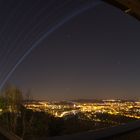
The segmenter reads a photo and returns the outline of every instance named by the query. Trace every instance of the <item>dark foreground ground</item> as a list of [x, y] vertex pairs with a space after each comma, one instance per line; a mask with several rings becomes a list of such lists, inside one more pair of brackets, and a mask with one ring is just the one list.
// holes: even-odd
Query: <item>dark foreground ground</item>
[[125, 133], [121, 135], [115, 136], [105, 139], [106, 140], [140, 140], [140, 129], [136, 130], [135, 130], [131, 132]]
[[[112, 127], [104, 129], [93, 131], [89, 131], [81, 133], [79, 133], [71, 135], [58, 136], [54, 137], [44, 138], [46, 137], [39, 138], [35, 138], [32, 140], [140, 140], [140, 120], [137, 121], [128, 123], [123, 125], [117, 126]], [[0, 140], [19, 140], [19, 138], [13, 137], [14, 138], [9, 138], [9, 139], [5, 137], [0, 133]]]
[[0, 140], [9, 140], [1, 134], [0, 135]]
[[[81, 133], [70, 135], [61, 136], [49, 138], [46, 140], [140, 140], [140, 120], [126, 124], [114, 127], [109, 128], [96, 131], [90, 131], [82, 133]], [[46, 139], [41, 139], [44, 140]]]

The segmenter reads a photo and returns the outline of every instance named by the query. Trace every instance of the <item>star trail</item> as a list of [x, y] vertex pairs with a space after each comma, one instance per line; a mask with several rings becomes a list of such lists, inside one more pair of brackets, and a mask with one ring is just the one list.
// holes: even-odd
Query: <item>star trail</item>
[[[10, 13], [7, 17], [7, 18], [1, 27], [1, 37], [4, 33], [6, 38], [0, 40], [4, 43], [0, 45], [4, 48], [1, 52], [1, 59], [2, 61], [0, 62], [1, 66], [0, 76], [0, 89], [2, 88], [8, 79], [18, 66], [34, 48], [38, 46], [40, 42], [62, 25], [69, 20], [77, 15], [94, 6], [95, 6], [100, 3], [100, 0], [88, 1], [87, 2], [83, 1], [77, 1], [73, 2], [72, 0], [65, 0], [60, 2], [51, 0], [46, 2], [44, 1], [38, 2], [40, 1], [26, 1], [20, 0], [22, 1], [15, 1], [11, 3], [13, 4], [8, 3], [6, 3], [6, 7], [9, 4], [9, 7], [4, 9], [8, 10], [6, 11], [11, 10]], [[8, 8], [12, 6], [16, 6], [14, 8]]]
[[116, 8], [103, 2], [102, 0], [11, 0], [1, 0], [0, 3], [0, 91], [9, 83], [14, 84], [22, 88], [26, 92], [29, 88], [36, 99], [48, 99], [57, 100], [66, 99], [89, 98], [139, 98], [140, 88], [139, 89], [140, 79], [140, 56], [139, 54], [140, 50], [139, 46], [140, 42], [139, 38], [140, 34], [140, 26], [139, 21]]

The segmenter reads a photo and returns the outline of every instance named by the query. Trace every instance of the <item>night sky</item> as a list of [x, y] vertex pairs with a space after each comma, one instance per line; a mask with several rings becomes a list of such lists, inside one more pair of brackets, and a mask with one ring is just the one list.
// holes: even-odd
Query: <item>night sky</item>
[[[12, 74], [8, 78], [7, 83], [11, 83], [21, 87], [24, 91], [31, 90], [32, 96], [36, 99], [59, 100], [67, 99], [96, 98], [108, 99], [113, 98], [133, 99], [140, 98], [140, 22], [134, 18], [124, 13], [118, 9], [105, 3], [102, 3], [95, 6], [94, 5], [69, 20], [54, 31], [37, 45], [25, 59], [20, 63]], [[1, 0], [0, 3], [0, 60], [0, 84], [2, 84], [7, 75], [18, 62], [20, 59], [42, 36], [59, 23], [77, 11], [92, 4], [94, 0], [45, 0], [40, 1], [36, 0]]]

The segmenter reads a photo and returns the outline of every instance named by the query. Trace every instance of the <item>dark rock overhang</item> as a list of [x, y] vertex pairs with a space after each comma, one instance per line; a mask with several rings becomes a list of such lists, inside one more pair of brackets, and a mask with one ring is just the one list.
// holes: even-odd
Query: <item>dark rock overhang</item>
[[140, 0], [103, 0], [103, 1], [115, 6], [116, 7], [120, 9], [125, 12], [125, 13], [130, 15], [134, 17], [139, 20], [140, 20]]

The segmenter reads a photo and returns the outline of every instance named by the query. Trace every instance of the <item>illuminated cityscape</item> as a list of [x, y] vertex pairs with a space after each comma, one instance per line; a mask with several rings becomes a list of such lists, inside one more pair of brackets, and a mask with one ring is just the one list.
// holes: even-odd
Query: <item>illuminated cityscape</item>
[[[105, 114], [103, 113], [105, 113], [113, 115], [119, 115], [132, 118], [140, 119], [140, 101], [130, 101], [124, 100], [126, 101], [120, 100], [99, 100], [101, 101], [96, 101], [96, 104], [93, 100], [93, 102], [86, 102], [86, 101], [81, 103], [77, 101], [73, 102], [68, 101], [56, 102], [38, 101], [31, 102], [27, 104], [25, 104], [26, 108], [31, 109], [35, 111], [44, 111], [48, 112], [56, 117], [63, 117], [72, 114], [74, 115], [80, 112], [81, 112], [87, 115], [90, 119], [93, 118], [94, 114], [99, 113]], [[98, 121], [100, 121], [99, 119]]]
[[[0, 140], [93, 140], [129, 140], [140, 140], [140, 46], [140, 0], [49, 0], [0, 0], [0, 92]], [[133, 132], [128, 136], [123, 136]]]

